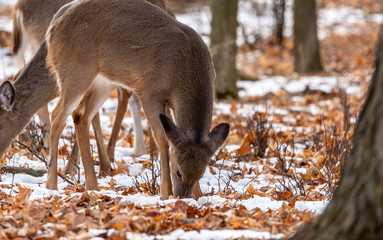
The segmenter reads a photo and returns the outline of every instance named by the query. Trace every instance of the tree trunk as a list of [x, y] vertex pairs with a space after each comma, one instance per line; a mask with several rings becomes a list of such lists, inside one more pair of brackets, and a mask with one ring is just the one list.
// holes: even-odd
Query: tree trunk
[[295, 71], [300, 72], [316, 72], [322, 70], [322, 66], [320, 58], [319, 43], [317, 35], [316, 8], [316, 0], [294, 0], [294, 47], [295, 67]]
[[279, 45], [282, 45], [284, 39], [283, 36], [284, 23], [285, 5], [285, 0], [274, 0], [274, 10], [276, 26], [275, 29], [275, 34], [276, 40]]
[[383, 147], [383, 56], [383, 27], [377, 49], [376, 56], [375, 69], [367, 98], [363, 109], [360, 114], [360, 118], [355, 130], [353, 145], [354, 147], [349, 158], [344, 167], [339, 185], [334, 194], [333, 200], [329, 204], [324, 213], [305, 227], [291, 239], [298, 240], [304, 239], [311, 240], [340, 240], [345, 239], [349, 240], [356, 239], [383, 239]]
[[236, 40], [236, 32], [238, 24], [237, 19], [238, 0], [213, 0], [211, 8], [212, 13], [211, 34], [211, 51], [216, 72], [215, 88], [216, 94], [218, 98], [224, 98], [228, 96], [238, 98], [238, 90], [236, 86], [237, 75], [236, 64], [236, 55], [237, 51]]

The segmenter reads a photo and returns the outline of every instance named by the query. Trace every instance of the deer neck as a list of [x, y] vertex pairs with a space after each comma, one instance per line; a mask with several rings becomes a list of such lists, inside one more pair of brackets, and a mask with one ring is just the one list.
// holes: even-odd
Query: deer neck
[[2, 122], [2, 124], [10, 126], [1, 126], [2, 132], [0, 132], [1, 137], [0, 140], [0, 156], [2, 156], [14, 137], [18, 135], [30, 121], [34, 114], [42, 107], [57, 96], [57, 87], [56, 82], [46, 67], [45, 62], [47, 51], [45, 41], [35, 56], [19, 76], [13, 85], [15, 89], [16, 95], [15, 103], [10, 114], [8, 114], [7, 121]]
[[174, 98], [173, 108], [176, 125], [186, 133], [190, 137], [198, 142], [204, 137], [206, 137], [209, 133], [211, 125], [213, 106], [213, 87], [209, 82], [201, 88], [196, 88], [195, 90], [189, 85], [185, 85], [189, 87], [180, 91], [179, 96]]
[[[23, 71], [13, 85], [15, 89], [16, 93], [16, 101], [13, 110], [14, 114], [21, 116], [28, 116], [32, 117], [37, 111], [46, 104], [53, 99], [58, 96], [56, 80], [54, 78], [50, 73], [46, 66], [45, 60], [47, 55], [47, 50], [45, 42], [43, 43], [33, 59], [32, 60]], [[25, 119], [26, 123], [31, 119]]]

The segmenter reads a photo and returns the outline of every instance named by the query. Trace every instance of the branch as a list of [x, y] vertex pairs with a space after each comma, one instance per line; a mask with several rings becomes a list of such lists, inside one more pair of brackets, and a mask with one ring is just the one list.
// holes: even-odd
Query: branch
[[44, 175], [47, 171], [45, 170], [35, 170], [30, 168], [18, 167], [4, 166], [0, 168], [1, 170], [6, 171], [13, 174], [22, 173], [23, 173], [36, 177], [40, 177]]

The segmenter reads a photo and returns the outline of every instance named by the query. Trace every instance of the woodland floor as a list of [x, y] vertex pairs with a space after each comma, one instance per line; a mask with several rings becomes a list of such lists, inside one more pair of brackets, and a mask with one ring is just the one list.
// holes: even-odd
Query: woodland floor
[[[350, 152], [353, 131], [369, 85], [375, 53], [375, 46], [383, 18], [383, 3], [372, 0], [323, 0], [320, 5], [319, 23], [322, 60], [325, 70], [317, 75], [299, 75], [293, 72], [292, 39], [288, 36], [282, 46], [275, 45], [272, 37], [241, 45], [238, 54], [238, 68], [257, 79], [257, 81], [238, 81], [241, 99], [216, 102], [213, 123], [227, 122], [231, 123], [231, 131], [227, 142], [213, 159], [200, 182], [204, 196], [197, 201], [193, 199], [173, 199], [162, 201], [159, 195], [159, 161], [149, 155], [134, 156], [131, 115], [127, 113], [117, 145], [113, 176], [98, 179], [101, 191], [85, 191], [82, 165], [79, 174], [71, 179], [77, 184], [72, 185], [59, 179], [59, 191], [45, 190], [46, 166], [28, 151], [14, 142], [0, 162], [0, 238], [41, 239], [51, 238], [74, 239], [241, 239], [277, 239], [290, 237], [299, 228], [323, 211], [330, 199], [340, 177], [340, 171]], [[9, 49], [9, 7], [2, 7], [0, 25], [4, 22], [2, 37], [2, 74], [5, 79], [11, 77], [15, 70], [14, 64], [8, 55]], [[104, 105], [101, 112], [101, 119], [106, 143], [109, 138], [116, 109], [117, 99], [113, 95]], [[73, 141], [73, 122], [68, 118], [66, 129], [60, 142], [60, 172], [68, 160]], [[41, 170], [44, 175], [35, 177], [24, 173], [10, 173], [9, 168], [19, 167], [37, 172]], [[149, 153], [150, 136], [147, 121], [143, 120]], [[92, 145], [94, 160], [98, 160], [96, 144], [93, 138]], [[31, 129], [32, 135], [39, 139], [39, 130]], [[34, 150], [43, 158], [48, 157], [44, 151]], [[333, 16], [340, 14], [345, 11], [341, 22]], [[25, 142], [29, 146], [37, 146], [30, 142]], [[55, 101], [49, 105], [52, 111]], [[196, 9], [207, 7], [203, 4]]]

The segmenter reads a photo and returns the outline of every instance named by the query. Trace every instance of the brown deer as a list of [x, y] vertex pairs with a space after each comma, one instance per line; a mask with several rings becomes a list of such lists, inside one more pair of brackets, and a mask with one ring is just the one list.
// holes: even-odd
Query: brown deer
[[[85, 0], [76, 2], [73, 7], [51, 25], [47, 35], [47, 46], [48, 50], [47, 63], [57, 79], [60, 95], [58, 103], [52, 114], [52, 124], [50, 136], [50, 159], [46, 188], [57, 189], [57, 167], [58, 141], [68, 115], [72, 113], [85, 172], [85, 182], [87, 189], [98, 189], [97, 181], [89, 148], [89, 123], [107, 97], [115, 86], [120, 86], [134, 91], [138, 96], [151, 127], [160, 150], [161, 162], [161, 191], [162, 199], [167, 199], [172, 192], [169, 163], [169, 142], [172, 146], [171, 169], [174, 186], [174, 196], [179, 197], [190, 197], [194, 191], [195, 198], [201, 193], [198, 182], [205, 171], [211, 157], [227, 137], [231, 126], [227, 123], [221, 123], [210, 132], [214, 96], [213, 85], [215, 74], [208, 48], [197, 33], [189, 27], [180, 23], [157, 7], [142, 0]], [[165, 109], [168, 105], [173, 111], [175, 123], [165, 115]]]

